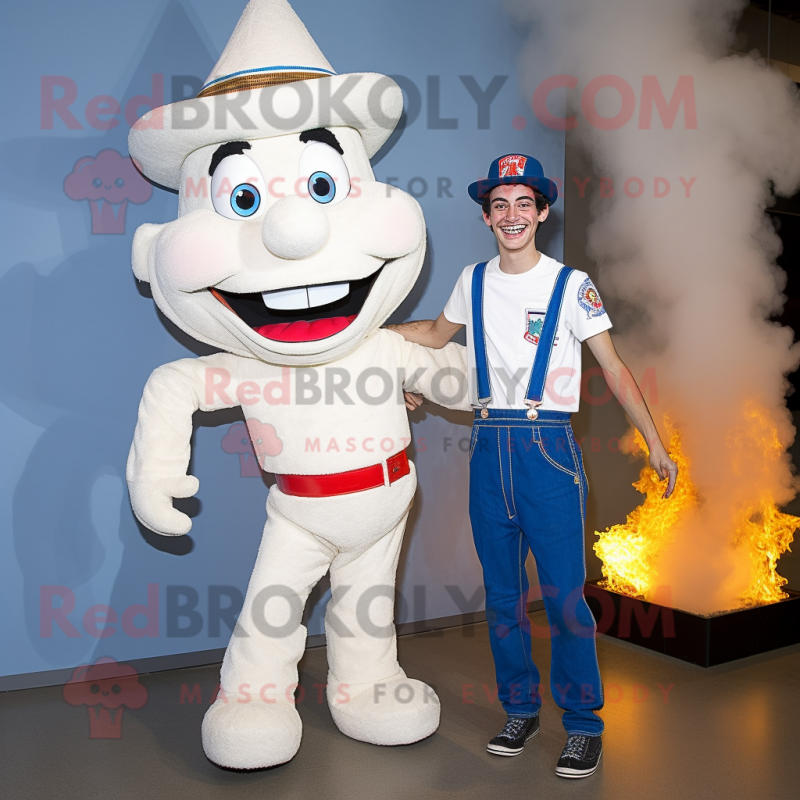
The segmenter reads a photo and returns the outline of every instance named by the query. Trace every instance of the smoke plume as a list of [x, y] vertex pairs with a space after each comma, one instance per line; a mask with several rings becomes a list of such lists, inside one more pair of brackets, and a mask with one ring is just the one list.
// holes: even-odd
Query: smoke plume
[[[785, 403], [786, 375], [797, 367], [800, 356], [791, 330], [768, 320], [783, 307], [785, 276], [775, 263], [781, 244], [764, 209], [772, 203], [772, 192], [791, 196], [800, 184], [800, 103], [795, 85], [755, 56], [729, 55], [736, 21], [746, 3], [741, 0], [614, 0], [506, 1], [510, 13], [533, 30], [520, 60], [526, 97], [532, 97], [545, 78], [556, 75], [575, 76], [576, 87], [551, 90], [542, 114], [575, 119], [569, 136], [590, 154], [597, 173], [613, 179], [614, 196], [595, 200], [588, 234], [589, 254], [597, 265], [598, 287], [618, 306], [639, 311], [615, 342], [635, 375], [652, 366], [658, 375], [659, 408], [680, 431], [700, 503], [672, 533], [656, 564], [658, 584], [670, 586], [674, 606], [704, 612], [736, 607], [753, 579], [751, 554], [734, 533], [743, 517], [757, 520], [763, 504], [785, 505], [797, 492], [787, 449], [795, 434]], [[664, 419], [656, 419], [665, 442]], [[681, 96], [680, 109], [669, 106]]]

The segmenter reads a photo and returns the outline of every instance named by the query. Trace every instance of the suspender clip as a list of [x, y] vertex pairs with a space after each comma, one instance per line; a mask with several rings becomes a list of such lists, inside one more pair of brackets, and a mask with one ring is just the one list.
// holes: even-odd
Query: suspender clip
[[532, 421], [536, 420], [538, 418], [539, 414], [537, 407], [542, 405], [542, 401], [538, 401], [526, 399], [524, 402], [528, 407], [526, 414], [527, 418]]

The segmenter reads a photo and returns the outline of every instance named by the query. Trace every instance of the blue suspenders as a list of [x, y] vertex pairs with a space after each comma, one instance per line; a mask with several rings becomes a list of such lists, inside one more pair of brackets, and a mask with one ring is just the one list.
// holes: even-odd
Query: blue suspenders
[[487, 364], [485, 336], [483, 321], [484, 276], [487, 262], [481, 262], [473, 269], [471, 292], [472, 312], [473, 344], [476, 364], [478, 400], [483, 412], [491, 399], [491, 392]]
[[[562, 267], [559, 272], [545, 313], [545, 319], [538, 343], [524, 402], [528, 406], [527, 417], [532, 420], [538, 419], [537, 407], [542, 404], [544, 391], [566, 287], [572, 268]], [[487, 418], [489, 414], [486, 407], [491, 399], [491, 391], [487, 360], [483, 314], [484, 288], [486, 261], [476, 265], [473, 272], [471, 289], [473, 337], [477, 376], [478, 401], [481, 407], [481, 418]]]

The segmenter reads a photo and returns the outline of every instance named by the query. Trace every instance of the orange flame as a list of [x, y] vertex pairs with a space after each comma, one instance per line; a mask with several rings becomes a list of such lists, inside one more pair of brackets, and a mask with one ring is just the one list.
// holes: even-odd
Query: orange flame
[[[633, 487], [646, 496], [644, 502], [628, 515], [625, 523], [615, 525], [602, 532], [595, 532], [599, 539], [593, 548], [603, 563], [604, 585], [613, 591], [645, 599], [651, 599], [658, 575], [655, 564], [673, 538], [672, 531], [686, 511], [697, 506], [698, 499], [690, 477], [690, 462], [682, 451], [680, 434], [666, 421], [670, 437], [669, 451], [679, 468], [679, 478], [671, 498], [663, 500], [664, 484], [646, 463]], [[645, 441], [639, 432], [635, 430], [634, 443], [635, 452], [643, 453], [646, 459], [648, 452]]]
[[[776, 566], [780, 556], [790, 548], [795, 530], [800, 526], [800, 518], [780, 512], [770, 496], [762, 496], [756, 505], [742, 509], [737, 520], [732, 545], [746, 550], [751, 561], [751, 577], [750, 584], [740, 598], [742, 606], [750, 606], [776, 602], [789, 596], [781, 589], [788, 581], [777, 573]], [[767, 470], [775, 467], [784, 457], [785, 449], [779, 438], [777, 429], [765, 411], [753, 402], [748, 402], [744, 410], [745, 426], [734, 432], [728, 441], [728, 447], [740, 454], [739, 463], [734, 460], [734, 466], [741, 472], [748, 454], [743, 442], [749, 441], [749, 445], [761, 454]]]
[[[691, 479], [691, 461], [683, 451], [680, 434], [665, 416], [664, 423], [670, 438], [668, 451], [679, 467], [679, 476], [672, 498], [662, 498], [665, 484], [646, 463], [633, 487], [646, 496], [643, 503], [628, 515], [626, 522], [596, 533], [599, 539], [593, 547], [602, 562], [603, 584], [612, 591], [653, 601], [658, 581], [658, 562], [671, 544], [676, 530], [703, 502]], [[749, 559], [750, 579], [747, 588], [738, 598], [738, 608], [776, 602], [789, 596], [781, 589], [788, 581], [777, 573], [776, 566], [781, 555], [789, 549], [795, 531], [800, 525], [800, 518], [779, 511], [772, 497], [765, 492], [756, 504], [745, 505], [737, 510], [730, 545]], [[758, 457], [764, 470], [772, 470], [785, 459], [785, 448], [779, 439], [777, 428], [764, 410], [753, 402], [745, 406], [743, 425], [729, 435], [727, 441], [734, 469], [739, 473], [751, 458]], [[635, 432], [635, 447], [647, 458], [647, 451], [643, 437]]]

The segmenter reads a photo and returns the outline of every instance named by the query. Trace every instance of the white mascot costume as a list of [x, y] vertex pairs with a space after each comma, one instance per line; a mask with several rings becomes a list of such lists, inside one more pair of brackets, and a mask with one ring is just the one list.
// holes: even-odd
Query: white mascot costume
[[156, 369], [145, 386], [127, 472], [132, 508], [143, 525], [163, 535], [186, 535], [192, 523], [171, 501], [196, 494], [199, 481], [188, 473], [193, 412], [241, 405], [261, 467], [277, 477], [269, 496], [263, 537], [238, 624], [222, 665], [220, 694], [205, 716], [202, 733], [205, 753], [217, 765], [250, 770], [288, 762], [299, 749], [302, 727], [293, 696], [307, 635], [300, 619], [310, 590], [329, 570], [333, 596], [325, 617], [329, 667], [327, 697], [335, 725], [351, 738], [382, 745], [410, 744], [432, 734], [439, 724], [439, 701], [430, 686], [406, 677], [397, 660], [393, 613], [394, 582], [403, 533], [416, 485], [415, 471], [404, 452], [411, 438], [401, 390], [417, 391], [448, 407], [467, 408], [463, 347], [426, 350], [380, 327], [408, 294], [420, 271], [426, 246], [422, 210], [408, 194], [375, 181], [369, 160], [389, 137], [402, 112], [402, 92], [390, 78], [376, 74], [336, 75], [286, 0], [251, 0], [199, 96], [146, 113], [131, 130], [128, 147], [137, 166], [153, 182], [179, 191], [179, 217], [169, 224], [140, 226], [133, 241], [133, 273], [148, 283], [160, 311], [189, 335], [223, 351], [215, 355], [181, 360]]

